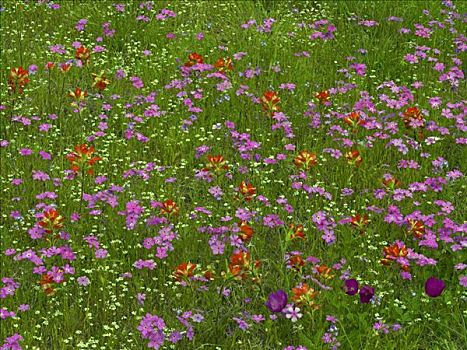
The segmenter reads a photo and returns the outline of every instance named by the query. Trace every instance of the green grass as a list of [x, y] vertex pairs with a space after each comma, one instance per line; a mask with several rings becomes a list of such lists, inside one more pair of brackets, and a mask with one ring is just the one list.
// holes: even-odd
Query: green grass
[[[26, 349], [142, 349], [147, 346], [136, 328], [146, 312], [162, 317], [173, 331], [182, 327], [176, 318], [176, 310], [200, 312], [205, 320], [194, 324], [195, 336], [191, 343], [185, 339], [172, 348], [187, 349], [274, 349], [302, 345], [310, 349], [328, 349], [321, 339], [329, 327], [326, 315], [336, 316], [340, 349], [462, 349], [467, 341], [465, 322], [467, 294], [458, 279], [464, 273], [453, 266], [466, 261], [466, 254], [437, 237], [438, 249], [421, 248], [400, 226], [383, 221], [388, 205], [395, 204], [405, 216], [419, 209], [424, 215], [435, 214], [434, 233], [444, 225], [435, 200], [450, 201], [456, 209], [447, 216], [459, 225], [465, 222], [465, 179], [448, 180], [442, 191], [414, 192], [413, 197], [398, 201], [374, 198], [373, 190], [384, 187], [381, 182], [387, 172], [395, 176], [406, 190], [411, 183], [424, 181], [429, 177], [444, 177], [454, 168], [466, 173], [466, 150], [455, 140], [465, 136], [454, 120], [441, 114], [447, 103], [460, 103], [466, 94], [464, 79], [454, 91], [448, 82], [440, 82], [431, 62], [411, 65], [403, 57], [422, 45], [441, 50], [436, 57], [450, 69], [453, 58], [465, 59], [465, 53], [455, 53], [453, 39], [465, 30], [461, 18], [452, 19], [457, 35], [446, 28], [434, 30], [429, 39], [413, 36], [414, 24], [445, 19], [441, 2], [421, 1], [263, 1], [154, 1], [153, 11], [142, 10], [137, 2], [126, 2], [126, 13], [118, 13], [111, 2], [63, 1], [58, 11], [33, 2], [3, 1], [1, 19], [0, 82], [1, 99], [0, 140], [8, 140], [9, 146], [0, 148], [0, 235], [1, 277], [12, 277], [21, 285], [14, 295], [1, 300], [1, 306], [15, 312], [20, 304], [30, 304], [30, 310], [0, 321], [0, 341], [18, 332], [25, 339], [19, 343]], [[54, 205], [64, 218], [64, 230], [70, 234], [70, 240], [55, 243], [70, 246], [76, 254], [74, 275], [69, 275], [54, 296], [47, 297], [39, 286], [40, 275], [32, 273], [33, 264], [3, 254], [10, 247], [20, 252], [50, 247], [52, 242], [31, 239], [27, 231], [39, 221], [33, 214], [42, 213], [41, 202]], [[286, 268], [284, 253], [294, 251], [321, 259], [329, 267], [345, 258], [347, 263], [327, 283], [333, 290], [327, 291], [308, 281], [318, 291], [318, 311], [302, 306], [303, 316], [296, 324], [283, 317], [272, 322], [264, 304], [269, 294], [281, 288], [288, 292], [313, 271], [310, 263], [299, 273]], [[223, 224], [221, 217], [234, 214], [242, 206], [258, 212], [250, 224], [254, 230], [252, 241], [246, 244], [253, 260], [261, 260], [259, 283], [222, 278], [234, 248], [227, 241], [224, 255], [213, 255], [208, 245], [209, 235], [198, 231], [199, 227], [230, 225], [238, 219]], [[364, 146], [368, 136], [383, 131], [392, 139], [414, 136], [404, 128], [398, 110], [390, 109], [377, 98], [381, 93], [396, 98], [388, 88], [378, 89], [379, 84], [391, 80], [410, 89], [415, 99], [408, 104], [427, 111], [426, 119], [450, 130], [448, 135], [426, 129], [425, 134], [440, 139], [403, 154], [394, 147], [385, 147], [389, 140], [372, 139], [372, 147]], [[191, 113], [176, 94], [182, 90], [163, 88], [174, 79], [180, 79], [180, 68], [191, 52], [199, 52], [209, 64], [242, 51], [248, 54], [240, 60], [233, 60], [234, 71], [228, 75], [233, 87], [222, 93], [216, 90], [217, 78], [196, 77], [183, 91], [203, 90], [203, 99], [192, 98], [194, 106], [203, 108], [186, 132], [180, 128]], [[335, 159], [322, 150], [332, 148], [347, 152], [337, 131], [329, 135], [331, 124], [349, 129], [337, 116], [351, 112], [362, 91], [367, 91], [379, 113], [367, 113], [371, 117], [396, 123], [397, 131], [363, 129], [348, 135], [364, 158], [360, 168], [349, 166], [343, 157]], [[167, 258], [160, 260], [142, 246], [144, 238], [156, 236], [160, 227], [144, 225], [145, 219], [159, 213], [149, 202], [173, 199], [181, 209], [179, 217], [171, 221], [178, 236]], [[384, 247], [400, 239], [416, 252], [438, 261], [436, 266], [411, 264], [412, 281], [402, 280], [397, 267], [380, 265]], [[291, 122], [295, 138], [287, 139], [282, 130], [271, 131], [271, 119], [245, 95], [235, 95], [241, 84], [250, 86], [248, 92], [259, 98], [267, 89], [279, 92], [282, 110]], [[325, 211], [337, 221], [358, 213], [370, 215], [371, 223], [362, 237], [350, 224], [336, 225], [336, 243], [327, 246], [310, 218], [317, 211]], [[92, 144], [102, 159], [94, 167], [96, 175], [67, 180], [64, 171], [71, 168], [65, 156], [81, 143]], [[228, 162], [232, 179], [220, 177], [209, 183], [195, 179], [195, 171], [206, 167], [207, 157], [195, 158], [195, 147], [210, 145], [209, 155], [221, 154]], [[282, 153], [288, 157], [274, 165], [242, 159], [224, 122], [233, 121], [237, 130], [262, 145], [250, 155], [260, 154], [263, 159]], [[198, 281], [184, 288], [172, 277], [175, 266], [190, 261], [198, 264], [202, 272], [210, 266], [217, 274], [205, 292]], [[125, 138], [130, 113], [140, 117], [151, 103], [137, 104], [138, 97], [156, 91], [155, 103], [166, 113], [135, 125], [135, 131], [149, 138], [148, 142]], [[380, 302], [364, 304], [342, 292], [341, 271], [349, 269], [351, 277], [374, 287]], [[123, 187], [115, 209], [101, 201], [95, 205], [102, 213], [94, 217], [80, 196], [108, 189], [111, 183]], [[89, 65], [62, 73], [57, 64], [73, 58], [75, 40], [88, 48], [103, 44], [107, 51], [92, 54]], [[23, 94], [8, 94], [10, 68], [38, 66]], [[318, 154], [318, 165], [309, 170], [306, 181], [289, 177], [299, 173], [292, 160], [302, 149]], [[296, 26], [327, 18], [337, 29], [334, 40], [309, 40], [312, 29]], [[125, 229], [125, 217], [118, 214], [130, 200], [138, 200], [145, 209], [134, 230]], [[237, 187], [246, 178], [271, 203], [237, 201]], [[343, 85], [339, 81], [356, 84], [354, 89], [331, 96], [333, 106], [318, 105], [314, 93]], [[446, 290], [438, 298], [429, 298], [423, 291], [424, 280], [433, 275], [446, 281]], [[75, 114], [67, 93], [77, 87], [88, 91], [85, 110]], [[242, 331], [233, 319], [245, 312], [264, 315], [267, 320]], [[347, 78], [337, 70], [349, 67], [348, 55], [367, 66], [366, 75]], [[284, 243], [289, 223], [305, 225], [306, 241]], [[111, 82], [100, 98], [96, 97], [91, 74], [104, 71]], [[155, 14], [165, 7], [178, 15], [163, 21], [137, 22], [136, 15]], [[95, 235], [109, 256], [98, 260], [82, 237]], [[240, 25], [254, 18], [259, 26], [266, 18], [275, 18], [271, 33], [258, 33], [255, 25], [243, 30]], [[333, 199], [291, 188], [296, 181], [326, 189]], [[379, 334], [371, 327], [378, 321], [402, 324], [400, 331]], [[311, 118], [304, 116], [310, 102], [317, 104], [316, 111], [321, 113], [321, 127], [310, 128]], [[131, 169], [142, 170], [150, 163], [167, 168], [150, 172], [150, 177], [122, 176]], [[286, 225], [270, 229], [263, 225], [262, 216], [277, 213]], [[100, 114], [107, 114], [105, 135], [89, 142], [86, 138], [98, 130]], [[61, 186], [31, 178], [34, 169], [62, 181]], [[132, 266], [139, 259], [155, 259], [157, 268], [138, 270]], [[433, 173], [432, 161], [441, 155], [449, 164], [438, 173]], [[105, 21], [116, 34], [96, 43]], [[417, 161], [421, 169], [397, 169], [402, 159]], [[248, 80], [237, 73], [259, 67], [262, 74]], [[40, 117], [27, 126], [11, 120], [13, 116]], [[66, 264], [60, 257], [45, 258], [47, 269]], [[207, 190], [218, 184], [225, 194], [219, 202]], [[276, 200], [284, 196], [295, 210], [288, 214]], [[212, 215], [189, 216], [199, 205], [210, 210]], [[142, 90], [135, 89], [129, 79], [136, 75], [145, 82]], [[433, 109], [428, 100], [437, 95], [443, 100], [442, 108]], [[63, 44], [66, 54], [50, 53], [49, 45]], [[52, 190], [58, 198], [41, 200], [36, 195]], [[79, 32], [74, 27], [82, 17], [88, 20], [85, 31]], [[357, 25], [364, 18], [380, 23], [373, 28]], [[85, 275], [92, 281], [88, 287], [79, 286], [76, 279]], [[466, 13], [466, 2], [455, 2], [457, 13]], [[295, 91], [278, 90], [283, 83], [295, 83]], [[41, 150], [51, 153], [52, 161], [43, 160], [37, 153]], [[19, 156], [21, 148], [33, 149], [33, 156]], [[144, 305], [137, 304], [136, 293], [146, 293]], [[48, 133], [38, 131], [41, 123], [53, 125]], [[365, 209], [372, 204], [385, 210], [380, 214]], [[121, 68], [128, 76], [118, 81], [114, 75]], [[402, 23], [386, 21], [390, 15], [404, 18]], [[353, 188], [354, 194], [341, 197], [342, 188]], [[107, 181], [96, 186], [94, 177], [107, 176]], [[57, 63], [49, 73], [43, 68], [48, 61]], [[216, 291], [228, 288], [232, 293], [224, 298]], [[15, 177], [24, 179], [19, 187], [10, 183]], [[298, 57], [293, 54], [307, 50], [311, 57]], [[79, 213], [82, 219], [72, 223], [71, 213]], [[416, 80], [425, 84], [419, 90], [411, 87]], [[11, 211], [20, 211], [22, 219], [11, 218]], [[131, 271], [134, 277], [125, 280], [120, 274]], [[295, 144], [296, 151], [284, 150], [286, 144]], [[398, 33], [403, 27], [412, 29], [412, 34]], [[463, 109], [451, 107], [453, 114], [460, 115]], [[204, 32], [204, 40], [194, 39], [198, 32]], [[168, 32], [177, 35], [175, 40], [166, 39]], [[101, 107], [111, 103], [109, 112]], [[176, 176], [174, 183], [164, 180]], [[58, 119], [46, 118], [55, 113]]]

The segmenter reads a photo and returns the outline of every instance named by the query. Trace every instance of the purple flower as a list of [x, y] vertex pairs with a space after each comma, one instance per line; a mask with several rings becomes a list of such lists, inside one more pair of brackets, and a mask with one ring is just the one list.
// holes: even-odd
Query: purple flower
[[464, 287], [467, 287], [467, 276], [460, 276], [459, 279], [459, 284]]
[[283, 310], [287, 303], [287, 294], [282, 290], [278, 290], [277, 292], [269, 294], [267, 302], [265, 304], [268, 309], [272, 312], [280, 312]]
[[108, 254], [107, 250], [103, 249], [97, 249], [95, 252], [95, 257], [98, 259], [102, 259], [106, 258], [107, 254]]
[[360, 297], [360, 301], [363, 303], [369, 303], [372, 298], [374, 295], [374, 288], [373, 288], [369, 286], [365, 285], [366, 286], [362, 287], [359, 293]]
[[28, 304], [22, 304], [18, 307], [18, 311], [23, 312], [28, 311], [30, 309], [30, 305]]
[[445, 288], [445, 283], [440, 279], [438, 279], [434, 277], [431, 277], [426, 280], [425, 285], [425, 292], [428, 296], [433, 297], [437, 297], [441, 295]]
[[358, 291], [358, 281], [354, 279], [348, 279], [347, 281], [346, 279], [343, 289], [346, 294], [351, 296], [355, 295]]
[[82, 276], [77, 278], [77, 281], [80, 286], [86, 286], [90, 284], [90, 282], [89, 278], [85, 276]]
[[139, 304], [139, 305], [143, 305], [146, 298], [146, 294], [142, 293], [137, 293], [137, 296], [136, 297]]

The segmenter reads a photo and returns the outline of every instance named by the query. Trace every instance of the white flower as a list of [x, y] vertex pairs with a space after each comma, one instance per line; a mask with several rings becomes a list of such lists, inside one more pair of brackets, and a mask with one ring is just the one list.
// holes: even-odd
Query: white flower
[[290, 319], [293, 322], [295, 322], [304, 315], [301, 313], [300, 312], [300, 308], [291, 306], [290, 306], [285, 310], [286, 314], [286, 318]]

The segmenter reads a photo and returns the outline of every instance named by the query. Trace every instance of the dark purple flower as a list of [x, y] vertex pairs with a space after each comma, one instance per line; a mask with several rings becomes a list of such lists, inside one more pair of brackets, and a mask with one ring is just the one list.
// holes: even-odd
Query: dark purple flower
[[369, 303], [372, 298], [374, 295], [374, 288], [371, 287], [366, 285], [362, 287], [359, 293], [360, 297], [360, 301], [363, 303]]
[[265, 304], [270, 311], [273, 312], [280, 312], [283, 310], [287, 303], [288, 298], [286, 293], [282, 290], [278, 290], [277, 292], [273, 293], [270, 294], [266, 303]]
[[445, 288], [445, 283], [440, 279], [438, 279], [434, 277], [431, 277], [426, 280], [425, 285], [425, 292], [428, 296], [433, 297], [437, 297], [441, 295]]
[[351, 296], [355, 295], [358, 291], [358, 284], [357, 280], [353, 279], [348, 279], [347, 281], [346, 279], [343, 289], [346, 294]]

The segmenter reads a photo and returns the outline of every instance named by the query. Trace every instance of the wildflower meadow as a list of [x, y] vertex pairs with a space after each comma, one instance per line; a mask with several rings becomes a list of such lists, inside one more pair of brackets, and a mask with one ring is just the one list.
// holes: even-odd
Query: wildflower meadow
[[467, 289], [466, 182], [467, 161], [465, 68], [467, 1], [292, 1], [250, 0], [96, 1], [4, 0], [0, 2], [0, 213], [0, 350], [129, 349], [293, 350], [338, 349], [458, 350], [466, 348]]

